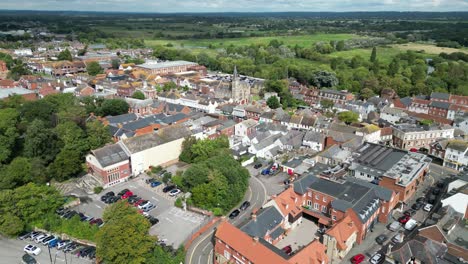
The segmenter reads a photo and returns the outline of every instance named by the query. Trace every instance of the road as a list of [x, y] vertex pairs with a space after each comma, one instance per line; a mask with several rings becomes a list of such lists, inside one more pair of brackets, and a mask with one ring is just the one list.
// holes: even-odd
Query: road
[[[215, 225], [194, 240], [187, 252], [186, 259], [186, 264], [208, 264], [213, 263], [213, 238], [216, 227]], [[241, 212], [239, 216], [233, 220], [228, 221], [237, 226], [248, 220], [253, 210], [258, 210], [267, 200], [267, 194], [266, 189], [262, 182], [255, 176], [256, 172], [251, 169], [248, 170], [251, 172], [251, 177], [249, 180], [249, 187], [244, 199], [250, 201], [251, 205], [247, 210]]]

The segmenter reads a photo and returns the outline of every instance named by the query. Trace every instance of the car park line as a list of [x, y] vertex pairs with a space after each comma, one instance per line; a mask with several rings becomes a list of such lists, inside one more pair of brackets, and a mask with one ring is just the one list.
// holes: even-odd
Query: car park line
[[153, 196], [151, 198], [159, 202], [159, 199], [158, 199]]
[[165, 219], [170, 222], [173, 223], [175, 223], [173, 221], [166, 217]]

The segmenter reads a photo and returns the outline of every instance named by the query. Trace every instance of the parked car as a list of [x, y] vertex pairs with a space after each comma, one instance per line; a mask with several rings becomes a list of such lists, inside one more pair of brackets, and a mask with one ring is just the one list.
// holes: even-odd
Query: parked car
[[50, 236], [47, 234], [42, 233], [33, 240], [37, 243], [42, 243], [42, 241], [48, 237]]
[[121, 196], [122, 199], [126, 199], [133, 195], [133, 192], [129, 191], [127, 192]]
[[155, 225], [155, 224], [159, 223], [159, 221], [156, 217], [150, 216], [147, 217], [147, 218], [151, 224], [151, 225]]
[[122, 190], [116, 195], [121, 196], [130, 191], [129, 189], [124, 189]]
[[401, 225], [399, 221], [395, 221], [389, 226], [389, 230], [394, 231], [398, 231], [396, 230], [400, 229]]
[[78, 257], [86, 257], [93, 251], [95, 251], [95, 248], [91, 246], [87, 246], [89, 247], [84, 247], [83, 249], [79, 250], [79, 252], [77, 254]]
[[33, 232], [22, 232], [22, 233], [18, 235], [18, 239], [21, 240], [23, 240], [31, 237], [32, 233]]
[[431, 194], [429, 197], [428, 202], [428, 203], [433, 204], [435, 204], [436, 200], [436, 196]]
[[91, 221], [90, 222], [91, 225], [96, 225], [100, 227], [101, 226], [104, 224], [103, 220], [100, 218], [96, 218], [98, 219], [94, 219]]
[[405, 224], [412, 218], [409, 216], [405, 215], [401, 217], [400, 217], [399, 221], [401, 224]]
[[441, 181], [438, 181], [436, 184], [437, 188], [442, 189], [445, 187], [445, 183]]
[[424, 205], [420, 203], [416, 203], [414, 204], [413, 204], [411, 208], [415, 210], [418, 210], [422, 208], [423, 206]]
[[236, 209], [230, 213], [229, 218], [232, 219], [236, 218], [240, 213], [240, 210]]
[[25, 252], [32, 255], [36, 255], [36, 256], [40, 254], [41, 253], [41, 249], [39, 247], [29, 244], [25, 246], [24, 249]]
[[148, 204], [148, 205], [143, 208], [143, 211], [147, 213], [148, 212], [154, 209], [155, 207], [156, 209], [156, 205], [155, 205], [151, 203]]
[[435, 188], [432, 190], [432, 194], [436, 195], [440, 194], [440, 189], [439, 188]]
[[163, 188], [163, 192], [166, 193], [171, 191], [177, 187], [174, 185], [169, 185]]
[[141, 199], [137, 201], [136, 201], [133, 205], [137, 207], [141, 204], [147, 202], [147, 200]]
[[457, 221], [457, 219], [451, 218], [453, 219], [449, 219], [442, 227], [443, 231], [447, 232], [447, 233], [451, 231], [455, 225]]
[[137, 201], [141, 200], [141, 198], [135, 195], [130, 197], [127, 199], [127, 202], [131, 204], [135, 204]]
[[56, 237], [52, 235], [48, 237], [43, 240], [42, 243], [44, 245], [48, 245], [50, 241], [54, 240], [55, 238], [56, 240]]
[[405, 215], [410, 216], [410, 217], [416, 214], [416, 211], [413, 209], [409, 209], [405, 211], [404, 214]]
[[58, 241], [57, 248], [58, 250], [62, 250], [63, 249], [67, 246], [73, 242], [70, 240], [63, 240], [59, 242]]
[[292, 249], [291, 245], [289, 245], [284, 247], [283, 246], [282, 251], [288, 255], [290, 255], [292, 253]]
[[37, 260], [36, 262], [35, 258], [28, 254], [24, 254], [22, 257], [22, 262], [20, 263], [25, 264], [37, 264]]
[[262, 167], [262, 164], [260, 163], [258, 163], [253, 166], [255, 167], [253, 168], [258, 169]]
[[404, 235], [403, 233], [399, 233], [395, 235], [392, 238], [392, 242], [397, 243], [402, 243], [403, 241]]
[[170, 191], [169, 194], [171, 196], [176, 196], [180, 193], [182, 192], [178, 189], [174, 189]]
[[424, 206], [423, 210], [429, 212], [432, 210], [433, 206], [432, 204], [428, 203]]
[[55, 212], [60, 216], [67, 212], [68, 210], [62, 207], [61, 207], [57, 209], [56, 210]]
[[388, 236], [387, 236], [383, 234], [381, 235], [379, 235], [376, 239], [376, 241], [377, 243], [382, 245], [383, 244], [388, 240]]
[[380, 253], [376, 253], [375, 256], [374, 254], [370, 260], [370, 263], [375, 264], [380, 264], [384, 262], [385, 260], [385, 255], [384, 255]]
[[34, 240], [39, 236], [43, 234], [44, 234], [44, 233], [36, 231], [33, 231], [30, 238], [32, 239], [30, 240]]
[[158, 181], [153, 181], [155, 182], [151, 182], [150, 186], [154, 188], [162, 184], [162, 183]]
[[426, 197], [420, 197], [416, 199], [416, 202], [419, 203], [426, 203], [427, 201]]
[[417, 225], [417, 221], [413, 219], [411, 219], [407, 221], [404, 227], [406, 230], [410, 231], [414, 229]]
[[145, 182], [148, 184], [152, 184], [151, 183], [156, 181], [156, 179], [150, 178], [148, 180], [147, 178]]
[[62, 249], [63, 252], [70, 252], [78, 248], [79, 246], [80, 245], [74, 242], [73, 242], [63, 248]]
[[250, 202], [248, 201], [244, 201], [240, 207], [239, 209], [241, 210], [245, 210], [250, 206]]
[[358, 254], [356, 255], [351, 258], [351, 262], [354, 264], [359, 264], [363, 262], [365, 258], [366, 257], [362, 254]]
[[122, 198], [119, 196], [113, 196], [109, 198], [106, 203], [111, 204], [116, 202], [120, 200]]
[[266, 168], [268, 169], [264, 169], [261, 171], [261, 175], [269, 175], [270, 173], [270, 169]]
[[49, 248], [53, 248], [56, 247], [61, 240], [58, 238], [56, 238], [54, 239], [50, 241], [49, 240], [48, 246]]
[[151, 203], [147, 200], [141, 200], [136, 203], [134, 204], [137, 205], [138, 208], [141, 209], [147, 205], [149, 203]]
[[76, 215], [78, 215], [78, 212], [77, 212], [73, 210], [69, 212], [62, 216], [62, 217], [66, 219], [70, 219]]

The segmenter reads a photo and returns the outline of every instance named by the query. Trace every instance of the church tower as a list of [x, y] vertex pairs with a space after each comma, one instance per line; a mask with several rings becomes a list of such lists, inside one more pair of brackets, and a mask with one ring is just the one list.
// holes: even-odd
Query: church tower
[[241, 81], [237, 71], [237, 67], [235, 65], [234, 67], [234, 71], [233, 73], [231, 85], [232, 99], [236, 102], [243, 104], [248, 102], [250, 95], [250, 85], [246, 82]]

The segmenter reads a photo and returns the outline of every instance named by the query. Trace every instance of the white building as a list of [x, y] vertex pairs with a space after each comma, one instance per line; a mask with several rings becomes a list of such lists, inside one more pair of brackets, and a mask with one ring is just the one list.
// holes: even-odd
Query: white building
[[243, 121], [235, 125], [235, 130], [234, 135], [236, 136], [243, 137], [250, 136], [254, 131], [256, 124], [257, 126], [257, 121], [256, 121], [252, 119], [248, 119], [248, 120]]
[[383, 108], [380, 114], [380, 118], [392, 124], [396, 124], [400, 122], [401, 119], [408, 117], [408, 114], [402, 110], [400, 109], [388, 107], [384, 107], [386, 108]]
[[448, 143], [446, 148], [443, 166], [451, 168], [457, 170], [461, 171], [464, 167], [468, 167], [468, 143], [467, 141], [459, 140], [453, 140]]
[[24, 49], [16, 49], [14, 50], [14, 54], [17, 56], [33, 56], [33, 53], [31, 49], [27, 48], [22, 48]]

